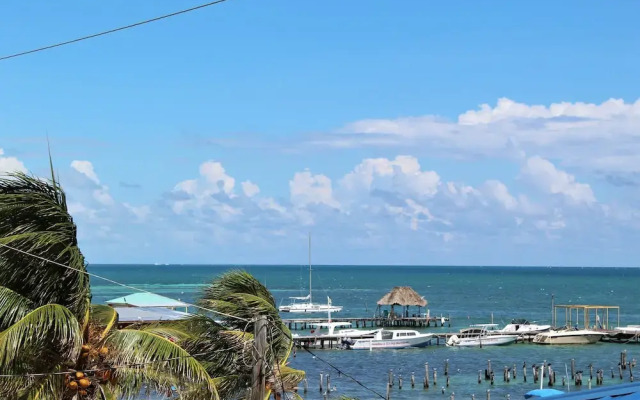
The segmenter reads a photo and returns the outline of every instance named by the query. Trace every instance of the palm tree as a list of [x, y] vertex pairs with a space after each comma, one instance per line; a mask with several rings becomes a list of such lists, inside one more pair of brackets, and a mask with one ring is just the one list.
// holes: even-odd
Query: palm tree
[[217, 399], [215, 384], [205, 367], [175, 342], [187, 340], [188, 335], [177, 332], [171, 338], [153, 328], [116, 330], [117, 314], [107, 306], [90, 306], [90, 287], [84, 258], [78, 246], [75, 224], [67, 209], [65, 194], [53, 176], [51, 182], [21, 173], [0, 177], [0, 297], [0, 375], [15, 375], [0, 378], [0, 398], [13, 400], [68, 399], [115, 399], [119, 397], [132, 398], [138, 395], [144, 386], [162, 392], [174, 389], [182, 399]]
[[196, 356], [211, 376], [215, 376], [215, 383], [221, 398], [225, 399], [247, 397], [254, 360], [253, 345], [254, 322], [258, 316], [266, 316], [268, 321], [267, 341], [269, 346], [266, 356], [267, 371], [266, 378], [267, 398], [272, 390], [279, 393], [292, 391], [305, 378], [305, 373], [287, 366], [286, 362], [292, 349], [293, 341], [289, 330], [279, 316], [274, 299], [269, 290], [247, 272], [238, 270], [228, 272], [217, 278], [205, 289], [199, 302], [200, 306], [222, 313], [218, 322], [207, 316], [198, 316], [181, 323], [181, 330], [191, 332], [192, 336], [179, 343], [188, 351]]

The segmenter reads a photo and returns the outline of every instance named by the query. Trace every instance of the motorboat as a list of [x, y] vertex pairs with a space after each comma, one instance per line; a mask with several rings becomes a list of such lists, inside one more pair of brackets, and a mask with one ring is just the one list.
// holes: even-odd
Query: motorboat
[[628, 325], [624, 327], [616, 327], [613, 329], [614, 333], [618, 333], [626, 335], [635, 336], [640, 335], [640, 325]]
[[528, 320], [524, 319], [514, 319], [508, 324], [503, 328], [497, 331], [498, 332], [504, 334], [516, 334], [520, 335], [525, 334], [532, 334], [547, 331], [552, 327], [549, 325], [545, 325], [531, 324]]
[[507, 345], [513, 343], [517, 340], [518, 336], [517, 334], [507, 334], [491, 333], [491, 329], [497, 324], [477, 324], [461, 330], [458, 334], [452, 336], [447, 340], [446, 345], [452, 347], [477, 347], [497, 345]]
[[377, 330], [342, 329], [336, 330], [336, 328], [343, 327], [351, 328], [352, 323], [348, 322], [335, 322], [327, 321], [329, 322], [314, 323], [309, 325], [315, 328], [312, 332], [312, 336], [320, 338], [324, 337], [331, 338], [337, 337], [340, 338], [359, 338], [368, 337], [372, 338], [379, 331]]
[[278, 308], [280, 312], [293, 313], [309, 313], [332, 312], [340, 312], [344, 307], [332, 305], [331, 300], [327, 297], [328, 301], [327, 304], [313, 303], [312, 298], [312, 279], [311, 256], [311, 237], [309, 234], [309, 261], [308, 265], [309, 275], [309, 291], [308, 295], [300, 297], [289, 297], [291, 303], [287, 305], [282, 305]]
[[597, 342], [607, 333], [584, 329], [579, 330], [571, 329], [562, 329], [560, 330], [551, 330], [537, 334], [533, 339], [533, 343], [542, 344], [592, 344]]
[[[415, 330], [390, 330], [380, 329], [373, 332], [372, 338], [363, 338], [352, 340], [349, 344], [348, 348], [355, 350], [391, 349], [399, 349], [413, 347], [425, 347], [431, 344], [434, 334], [428, 333], [421, 333]], [[347, 342], [343, 340], [343, 343]]]

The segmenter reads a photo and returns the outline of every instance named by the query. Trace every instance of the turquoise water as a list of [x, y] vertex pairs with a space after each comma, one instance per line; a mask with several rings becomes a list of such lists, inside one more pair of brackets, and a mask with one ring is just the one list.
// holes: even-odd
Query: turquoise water
[[[551, 323], [551, 299], [553, 294], [555, 304], [596, 304], [621, 306], [620, 321], [621, 325], [640, 324], [640, 307], [636, 290], [640, 279], [640, 269], [616, 268], [453, 267], [314, 266], [313, 278], [314, 300], [324, 302], [329, 295], [334, 304], [344, 306], [341, 316], [372, 316], [378, 300], [394, 286], [411, 286], [427, 299], [430, 315], [442, 315], [451, 317], [451, 327], [428, 328], [432, 332], [454, 331], [474, 323], [489, 323], [492, 315], [495, 323], [506, 324], [513, 318], [520, 317], [541, 323]], [[623, 380], [611, 378], [611, 368], [616, 371], [621, 351], [627, 350], [627, 359], [640, 358], [640, 345], [599, 343], [586, 346], [544, 346], [529, 344], [519, 344], [503, 347], [467, 348], [451, 348], [436, 346], [420, 349], [364, 351], [314, 350], [318, 359], [300, 350], [291, 362], [292, 366], [306, 371], [310, 390], [304, 397], [308, 399], [324, 398], [318, 389], [320, 373], [331, 375], [331, 385], [337, 387], [328, 397], [337, 398], [342, 394], [368, 399], [376, 396], [334, 370], [321, 360], [329, 362], [381, 394], [386, 392], [387, 371], [391, 369], [404, 380], [403, 390], [393, 387], [391, 397], [397, 399], [449, 398], [454, 391], [457, 398], [486, 398], [486, 390], [491, 388], [491, 398], [521, 398], [525, 392], [534, 388], [530, 365], [547, 360], [556, 370], [559, 388], [565, 368], [573, 357], [578, 368], [585, 371], [583, 390], [587, 387], [588, 365], [605, 370], [605, 385], [629, 381], [628, 371]], [[93, 265], [89, 271], [123, 283], [189, 302], [194, 301], [203, 287], [218, 275], [237, 266], [146, 265]], [[302, 266], [245, 266], [244, 268], [268, 286], [279, 303], [289, 296], [307, 295], [308, 290], [308, 270]], [[132, 291], [92, 278], [93, 300], [97, 304]], [[477, 384], [477, 372], [485, 368], [489, 358], [496, 373], [495, 385], [491, 387], [488, 383]], [[425, 362], [438, 371], [438, 387], [422, 390]], [[517, 365], [517, 379], [506, 384], [502, 378], [503, 367]], [[450, 367], [450, 386], [441, 394], [446, 382], [443, 368], [448, 358]], [[527, 362], [529, 383], [522, 382], [522, 363]], [[416, 389], [411, 389], [409, 381], [412, 371], [416, 376]], [[617, 315], [610, 312], [610, 325], [617, 326]], [[558, 314], [558, 320], [564, 320], [564, 314]]]

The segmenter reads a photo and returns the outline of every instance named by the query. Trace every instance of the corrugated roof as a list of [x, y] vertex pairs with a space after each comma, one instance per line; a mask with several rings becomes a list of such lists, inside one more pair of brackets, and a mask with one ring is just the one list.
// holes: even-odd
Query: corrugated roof
[[118, 306], [122, 305], [136, 307], [188, 307], [186, 303], [156, 294], [144, 293], [135, 293], [129, 295], [110, 300], [105, 303], [111, 306]]
[[192, 314], [159, 307], [114, 307], [114, 308], [118, 314], [118, 323], [150, 323], [164, 321], [173, 321], [185, 319]]
[[611, 400], [612, 398], [615, 400], [640, 400], [640, 383], [627, 383], [629, 384], [624, 384], [601, 387], [590, 390], [581, 390], [549, 397], [545, 397], [545, 400]]

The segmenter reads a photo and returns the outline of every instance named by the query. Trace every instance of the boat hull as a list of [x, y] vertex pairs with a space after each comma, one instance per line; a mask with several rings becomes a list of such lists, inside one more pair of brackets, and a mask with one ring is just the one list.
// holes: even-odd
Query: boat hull
[[426, 335], [417, 337], [398, 339], [383, 340], [379, 339], [357, 339], [354, 344], [350, 346], [351, 349], [356, 350], [390, 349], [399, 349], [415, 347], [425, 347], [432, 344], [433, 335]]
[[604, 335], [603, 333], [595, 332], [583, 332], [577, 331], [573, 333], [562, 332], [558, 333], [550, 332], [536, 335], [533, 340], [533, 343], [541, 344], [554, 345], [583, 344], [593, 344], [599, 341]]
[[314, 305], [313, 305], [291, 305], [287, 306], [280, 306], [278, 311], [285, 313], [299, 313], [304, 314], [313, 313], [317, 313], [338, 312], [342, 310], [341, 306]]
[[467, 338], [461, 338], [454, 335], [447, 342], [447, 346], [454, 347], [471, 347], [492, 346], [496, 346], [507, 345], [513, 343], [517, 340], [517, 335], [489, 335], [481, 337]]

